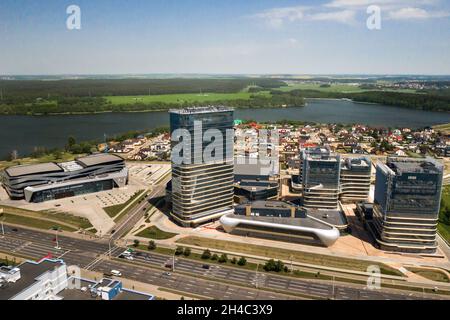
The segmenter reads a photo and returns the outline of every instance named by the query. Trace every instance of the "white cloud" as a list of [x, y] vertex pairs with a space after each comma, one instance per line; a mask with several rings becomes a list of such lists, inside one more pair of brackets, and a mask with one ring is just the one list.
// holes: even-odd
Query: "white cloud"
[[276, 28], [282, 26], [285, 21], [293, 22], [304, 19], [305, 12], [309, 8], [302, 6], [298, 6], [296, 7], [291, 7], [275, 8], [263, 11], [263, 12], [255, 14], [254, 17], [259, 18], [264, 20], [271, 26]]
[[426, 6], [438, 4], [439, 0], [333, 0], [325, 5], [325, 7], [336, 8], [362, 8], [366, 7], [370, 5], [378, 5], [385, 9], [400, 8], [405, 6]]
[[288, 22], [307, 21], [328, 21], [348, 24], [354, 22], [356, 12], [353, 10], [327, 11], [317, 11], [310, 7], [299, 6], [295, 7], [284, 7], [269, 9], [251, 16], [262, 20], [271, 27], [278, 28]]
[[428, 11], [422, 8], [418, 8], [408, 7], [409, 8], [404, 8], [397, 10], [389, 12], [388, 17], [393, 20], [402, 20], [421, 19], [442, 18], [450, 16], [450, 12], [440, 11]]
[[356, 12], [352, 10], [342, 10], [344, 11], [326, 12], [318, 13], [308, 16], [308, 19], [314, 21], [331, 21], [343, 23], [347, 23], [352, 24], [355, 20], [355, 16]]

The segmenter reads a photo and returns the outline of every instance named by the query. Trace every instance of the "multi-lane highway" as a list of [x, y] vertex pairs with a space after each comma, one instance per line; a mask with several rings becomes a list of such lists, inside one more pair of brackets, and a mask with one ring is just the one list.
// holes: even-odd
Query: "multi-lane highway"
[[[15, 231], [10, 226], [5, 226], [5, 237], [0, 237], [0, 251], [14, 255], [30, 257], [37, 260], [49, 254], [61, 258], [69, 265], [76, 265], [89, 270], [108, 273], [113, 269], [121, 271], [124, 278], [130, 279], [158, 286], [215, 299], [293, 299], [305, 296], [326, 299], [416, 299], [423, 298], [422, 294], [417, 293], [401, 292], [390, 290], [374, 291], [338, 283], [334, 286], [329, 283], [287, 277], [235, 268], [213, 265], [206, 269], [204, 263], [181, 258], [176, 259], [175, 272], [162, 269], [173, 257], [154, 253], [135, 253], [132, 261], [116, 258], [126, 249], [114, 246], [111, 251], [112, 260], [108, 259], [109, 247], [107, 242], [96, 240], [87, 240], [64, 236], [58, 236], [58, 242], [60, 249], [55, 249], [55, 234], [21, 228]], [[169, 276], [165, 274], [166, 270], [174, 274]]]

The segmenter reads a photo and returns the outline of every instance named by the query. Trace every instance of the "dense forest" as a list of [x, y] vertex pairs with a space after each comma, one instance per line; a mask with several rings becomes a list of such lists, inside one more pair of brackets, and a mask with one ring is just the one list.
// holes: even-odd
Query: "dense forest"
[[264, 88], [277, 88], [286, 84], [282, 81], [260, 78], [231, 78], [229, 79], [134, 79], [102, 80], [92, 79], [51, 81], [29, 80], [17, 81], [19, 80], [0, 80], [0, 90], [2, 90], [4, 101], [27, 102], [32, 102], [37, 98], [49, 99], [53, 97], [92, 97], [115, 96], [155, 95], [159, 94], [190, 93], [208, 92], [215, 93], [232, 93], [237, 92], [251, 85], [255, 85]]
[[[304, 98], [347, 98], [358, 102], [377, 103], [407, 108], [424, 110], [450, 112], [450, 95], [447, 90], [432, 90], [418, 94], [397, 92], [371, 91], [352, 93], [333, 92], [314, 90], [302, 90], [282, 91], [278, 89], [286, 85], [283, 81], [271, 79], [257, 78], [237, 78], [233, 79], [162, 79], [82, 80], [43, 81], [35, 80], [18, 81], [18, 80], [0, 81], [0, 114], [31, 115], [65, 114], [76, 113], [164, 111], [173, 108], [207, 105], [213, 102], [192, 102], [176, 103], [154, 102], [140, 102], [124, 104], [111, 104], [104, 96], [124, 96], [206, 92], [211, 93], [235, 93], [249, 87], [250, 99], [216, 101], [212, 103], [238, 108], [255, 108], [304, 106]], [[271, 95], [260, 95], [259, 91], [270, 91]]]
[[374, 91], [355, 93], [323, 92], [324, 91], [310, 90], [294, 90], [296, 94], [305, 98], [331, 98], [342, 99], [344, 98], [351, 99], [357, 102], [372, 103], [376, 103], [407, 108], [431, 111], [439, 111], [450, 112], [450, 95], [430, 93], [426, 94], [402, 93], [396, 92]]

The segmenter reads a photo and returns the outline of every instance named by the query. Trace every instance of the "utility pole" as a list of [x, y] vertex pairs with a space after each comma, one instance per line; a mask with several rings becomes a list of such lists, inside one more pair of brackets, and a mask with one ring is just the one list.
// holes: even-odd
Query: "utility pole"
[[5, 237], [5, 233], [4, 228], [3, 219], [1, 222], [2, 236], [3, 237]]

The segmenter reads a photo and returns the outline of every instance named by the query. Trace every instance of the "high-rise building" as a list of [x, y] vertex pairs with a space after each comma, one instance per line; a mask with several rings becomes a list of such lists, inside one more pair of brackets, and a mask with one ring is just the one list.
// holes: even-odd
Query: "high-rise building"
[[367, 157], [363, 157], [359, 158], [347, 158], [342, 161], [340, 181], [340, 200], [343, 202], [348, 202], [367, 201], [370, 193], [371, 177], [371, 168], [372, 164], [370, 159]]
[[341, 167], [340, 155], [331, 153], [329, 149], [322, 147], [323, 148], [306, 149], [302, 151], [301, 160], [302, 169], [301, 173], [303, 189], [303, 207], [308, 208], [333, 209], [338, 209], [340, 175]]
[[419, 253], [433, 253], [437, 249], [436, 236], [442, 188], [443, 172], [443, 166], [433, 159], [389, 158], [386, 164], [379, 163], [377, 167], [375, 193], [375, 201], [373, 211], [373, 219], [370, 225], [375, 232], [380, 247], [385, 250]]
[[[233, 109], [222, 107], [202, 107], [170, 110], [170, 122], [172, 137], [172, 163], [172, 189], [171, 194], [173, 218], [182, 225], [188, 227], [215, 220], [224, 214], [233, 213], [234, 169], [234, 152], [233, 148], [234, 138], [234, 120]], [[190, 135], [183, 138], [184, 149], [180, 152], [176, 152], [179, 141], [173, 136], [182, 133]], [[212, 141], [215, 145], [214, 151], [210, 152]], [[210, 138], [214, 133], [222, 137]], [[213, 159], [206, 154], [212, 155]]]

